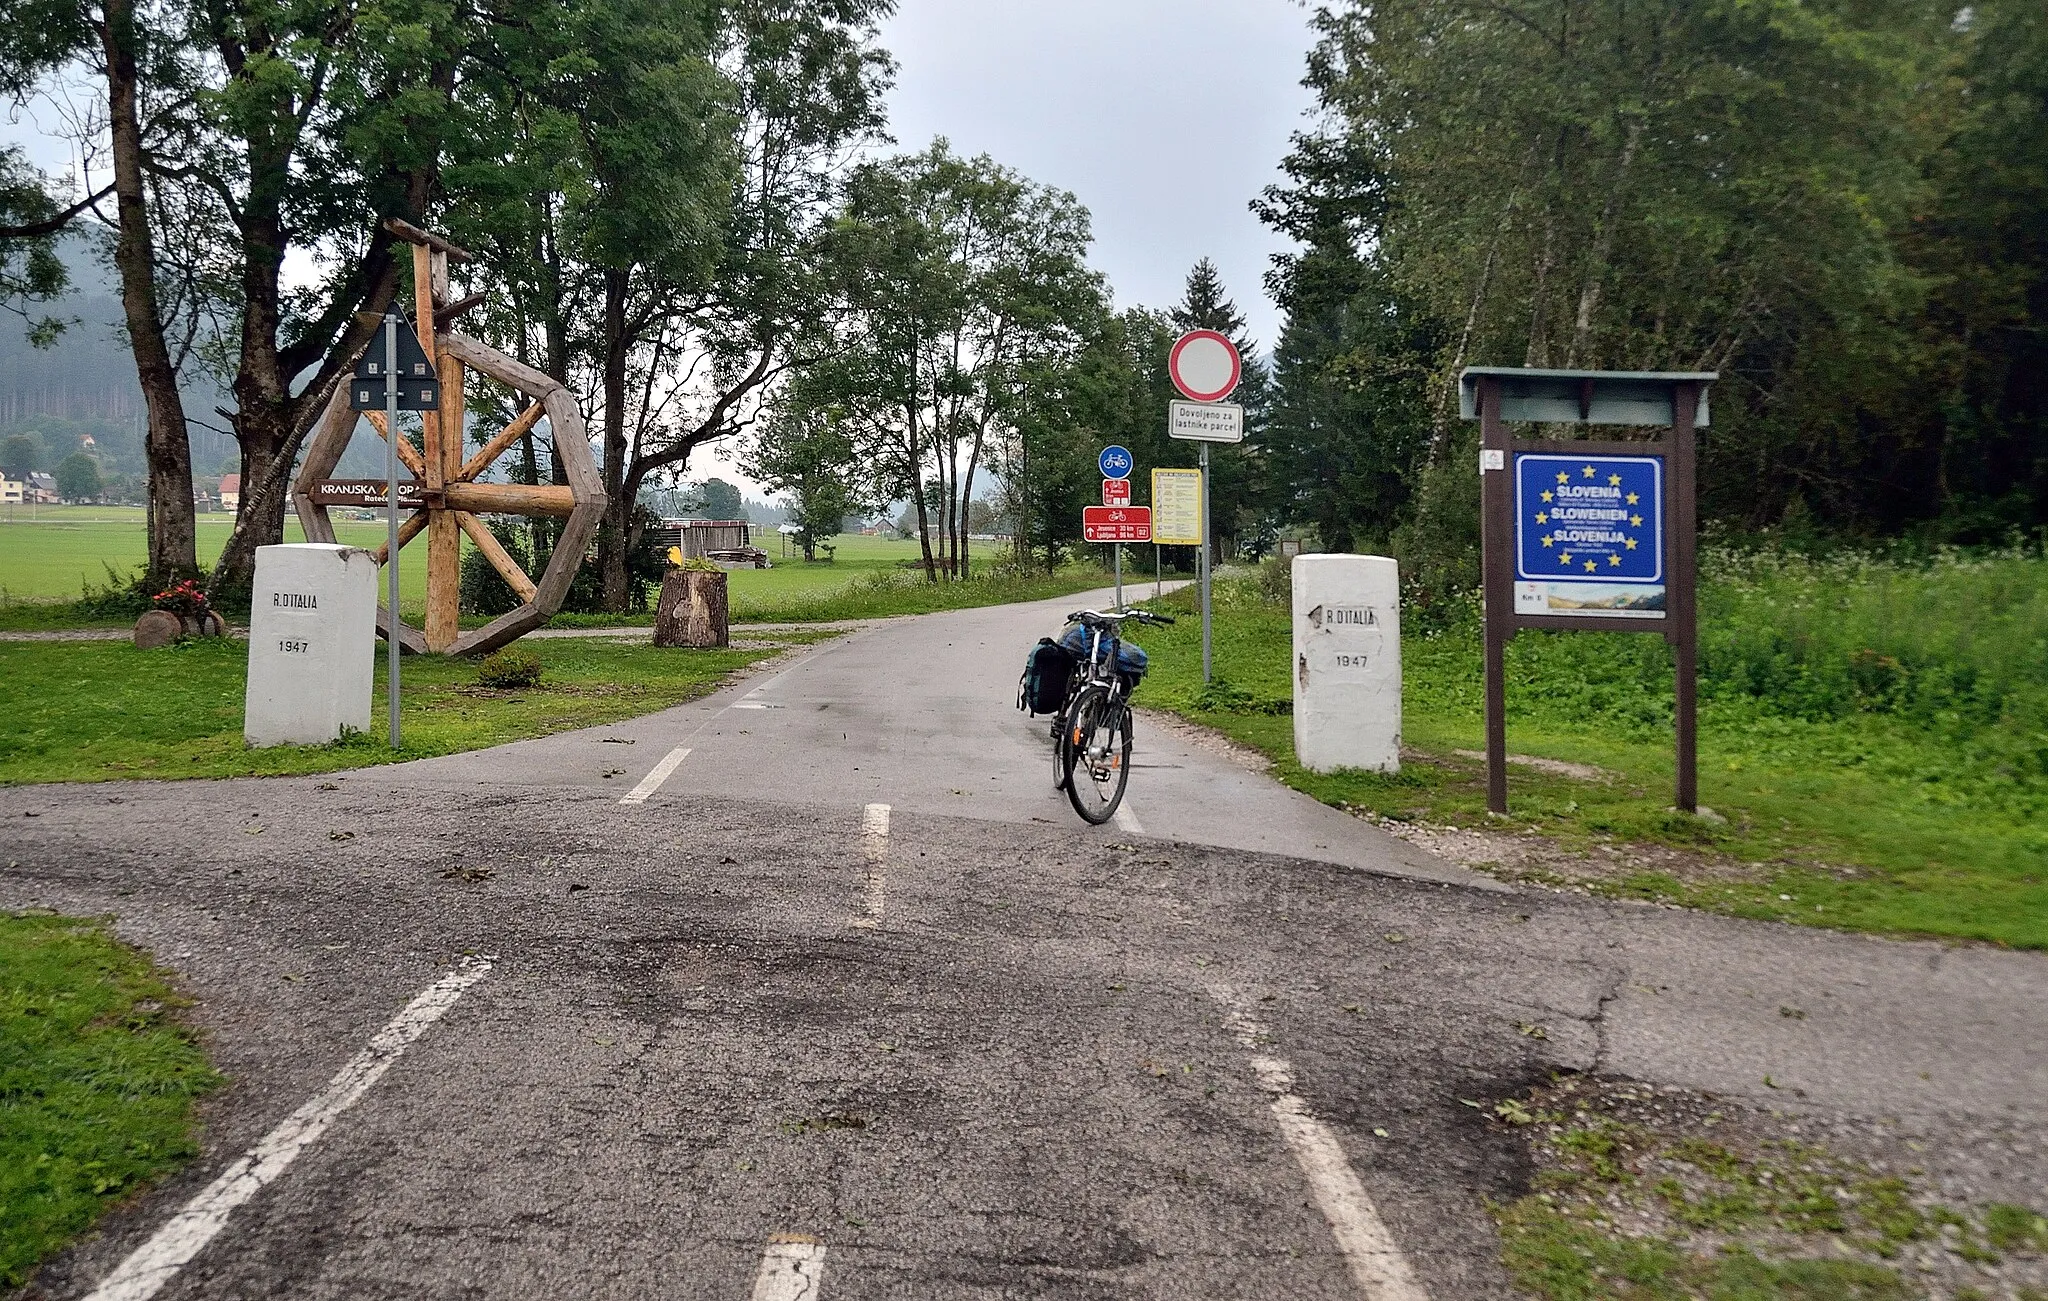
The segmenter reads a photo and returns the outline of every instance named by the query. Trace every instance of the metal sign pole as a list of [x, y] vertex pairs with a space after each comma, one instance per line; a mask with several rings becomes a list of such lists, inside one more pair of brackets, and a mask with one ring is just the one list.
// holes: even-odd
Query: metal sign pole
[[1204, 684], [1210, 684], [1212, 677], [1210, 533], [1209, 448], [1207, 441], [1200, 443], [1200, 530], [1201, 540], [1198, 553], [1202, 634], [1202, 663]]
[[399, 712], [400, 693], [399, 598], [399, 502], [397, 441], [401, 436], [397, 418], [398, 384], [398, 320], [395, 309], [387, 308], [384, 326], [385, 382], [385, 408], [387, 431], [387, 697], [389, 744], [394, 750], [401, 747]]
[[1115, 601], [1118, 608], [1122, 608], [1124, 604], [1123, 587], [1121, 571], [1121, 543], [1112, 543], [1115, 590]]

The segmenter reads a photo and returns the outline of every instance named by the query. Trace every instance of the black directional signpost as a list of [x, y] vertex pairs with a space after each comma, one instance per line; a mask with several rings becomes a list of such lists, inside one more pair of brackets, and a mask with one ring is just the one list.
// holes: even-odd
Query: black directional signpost
[[399, 613], [399, 511], [401, 504], [398, 470], [397, 442], [401, 435], [397, 423], [397, 411], [434, 411], [439, 405], [441, 388], [436, 368], [428, 358], [412, 326], [394, 309], [388, 309], [378, 335], [359, 360], [350, 384], [350, 407], [357, 411], [383, 410], [386, 422], [387, 468], [386, 484], [387, 534], [387, 610], [393, 635], [387, 637], [387, 697], [389, 744], [394, 750], [400, 747], [399, 700], [400, 696], [399, 639], [396, 635]]
[[[1612, 372], [1473, 367], [1460, 375], [1461, 416], [1481, 421], [1485, 692], [1489, 809], [1507, 812], [1504, 657], [1506, 644], [1521, 628], [1661, 632], [1674, 649], [1677, 808], [1697, 811], [1694, 430], [1708, 424], [1707, 390], [1717, 373]], [[1510, 437], [1508, 422], [1669, 428], [1670, 437], [1653, 441], [1527, 440]]]

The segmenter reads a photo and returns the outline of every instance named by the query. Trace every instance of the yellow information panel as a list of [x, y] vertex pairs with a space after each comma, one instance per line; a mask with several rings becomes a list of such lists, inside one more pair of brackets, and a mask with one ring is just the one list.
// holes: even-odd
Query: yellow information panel
[[1201, 545], [1201, 471], [1197, 469], [1153, 469], [1152, 477], [1153, 542], [1165, 545]]

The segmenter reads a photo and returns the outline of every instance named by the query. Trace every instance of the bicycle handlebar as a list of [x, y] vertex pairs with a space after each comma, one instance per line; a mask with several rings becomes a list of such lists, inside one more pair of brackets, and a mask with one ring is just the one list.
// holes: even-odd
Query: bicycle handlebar
[[1086, 610], [1068, 614], [1065, 621], [1087, 625], [1093, 623], [1114, 625], [1131, 618], [1141, 622], [1172, 625], [1177, 621], [1172, 618], [1137, 609], [1128, 608], [1120, 612], [1112, 614]]

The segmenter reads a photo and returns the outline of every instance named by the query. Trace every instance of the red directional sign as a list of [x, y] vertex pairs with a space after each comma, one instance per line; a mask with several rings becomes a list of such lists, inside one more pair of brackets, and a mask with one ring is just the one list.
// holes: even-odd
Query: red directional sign
[[1125, 478], [1103, 480], [1102, 498], [1104, 506], [1128, 506], [1131, 498], [1131, 481]]
[[1198, 329], [1182, 335], [1172, 346], [1169, 356], [1169, 375], [1177, 390], [1192, 402], [1220, 402], [1236, 388], [1242, 376], [1242, 363], [1237, 348], [1226, 336], [1214, 330]]
[[1151, 508], [1139, 506], [1104, 506], [1100, 507], [1084, 507], [1084, 539], [1089, 542], [1147, 542], [1151, 540]]

